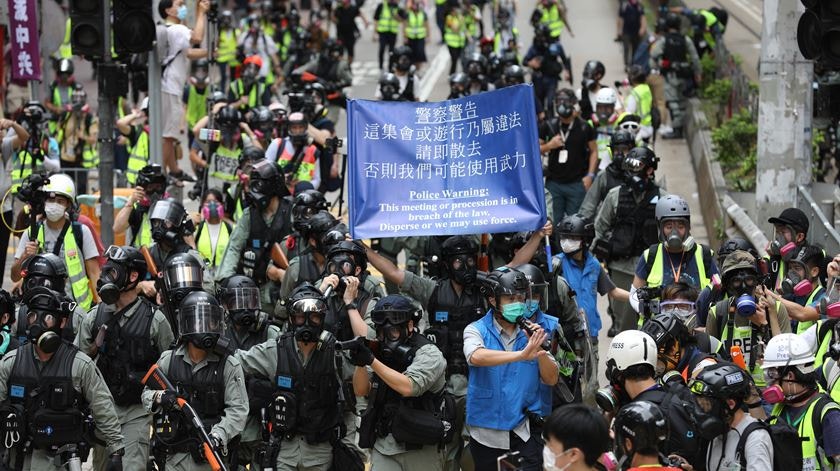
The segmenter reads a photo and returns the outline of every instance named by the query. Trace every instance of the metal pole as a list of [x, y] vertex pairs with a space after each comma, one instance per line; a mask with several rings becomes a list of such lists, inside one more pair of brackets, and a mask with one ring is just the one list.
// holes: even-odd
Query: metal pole
[[150, 147], [149, 159], [150, 163], [163, 164], [162, 159], [162, 140], [161, 117], [161, 78], [162, 80], [160, 60], [156, 47], [154, 47], [149, 54], [148, 73], [149, 85], [148, 89], [149, 103], [149, 135], [150, 139], [149, 143]]
[[113, 187], [114, 183], [113, 173], [114, 169], [114, 99], [109, 96], [108, 91], [114, 87], [105, 83], [114, 75], [105, 71], [113, 66], [111, 51], [111, 13], [110, 2], [105, 1], [103, 5], [104, 17], [104, 52], [103, 57], [98, 66], [98, 114], [99, 128], [98, 141], [99, 145], [98, 151], [100, 162], [99, 172], [100, 194], [100, 230], [103, 243], [106, 247], [112, 245], [114, 241], [113, 225], [114, 221]]
[[799, 52], [796, 39], [797, 21], [803, 9], [800, 2], [791, 0], [765, 0], [764, 4], [760, 63], [756, 190], [756, 219], [761, 227], [768, 228], [767, 218], [778, 215], [783, 208], [794, 206], [796, 202], [796, 185], [811, 183], [811, 138], [813, 63], [804, 59]]

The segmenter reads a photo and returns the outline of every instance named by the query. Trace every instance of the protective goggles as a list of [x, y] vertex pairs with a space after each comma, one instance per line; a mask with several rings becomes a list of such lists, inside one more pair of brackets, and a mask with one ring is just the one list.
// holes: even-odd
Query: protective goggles
[[105, 252], [105, 257], [111, 261], [120, 262], [126, 262], [130, 260], [128, 253], [119, 246], [112, 245], [107, 248]]
[[706, 383], [700, 380], [693, 379], [688, 382], [688, 387], [691, 392], [697, 395], [703, 396], [707, 396], [712, 394], [712, 390], [710, 386]]
[[641, 159], [628, 157], [622, 162], [622, 166], [623, 170], [636, 174], [641, 172], [648, 166]]
[[688, 301], [676, 300], [674, 301], [664, 301], [660, 302], [660, 313], [669, 313], [675, 311], [675, 310], [692, 311], [695, 309], [695, 303]]
[[756, 275], [747, 273], [738, 273], [728, 278], [728, 285], [732, 288], [736, 290], [744, 288], [755, 288], [758, 284], [758, 278]]
[[371, 319], [373, 323], [380, 326], [386, 323], [395, 324], [400, 324], [405, 323], [412, 318], [412, 313], [409, 311], [381, 310], [376, 310], [371, 313]]

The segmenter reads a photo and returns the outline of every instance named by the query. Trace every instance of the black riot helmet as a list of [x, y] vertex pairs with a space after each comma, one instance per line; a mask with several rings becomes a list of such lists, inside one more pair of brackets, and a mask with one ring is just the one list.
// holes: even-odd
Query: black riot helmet
[[252, 111], [249, 125], [252, 129], [260, 131], [266, 137], [271, 138], [273, 130], [275, 126], [275, 117], [271, 110], [266, 106], [260, 106]]
[[[689, 343], [691, 337], [688, 329], [683, 321], [674, 313], [669, 312], [667, 313], [661, 313], [646, 321], [640, 330], [650, 335], [656, 343], [658, 351], [658, 360], [663, 363], [666, 371], [675, 370], [681, 358], [682, 349]], [[669, 352], [676, 346], [676, 352], [672, 356]]]
[[230, 321], [237, 326], [250, 327], [254, 326], [258, 322], [261, 306], [259, 286], [254, 282], [252, 278], [242, 275], [235, 275], [226, 279], [221, 283], [217, 292], [217, 298], [221, 306], [227, 311]]
[[317, 342], [324, 331], [324, 324], [328, 311], [327, 303], [325, 297], [315, 286], [308, 282], [305, 282], [295, 288], [285, 302], [286, 309], [289, 316], [290, 329], [294, 334], [296, 340], [307, 343]]
[[188, 216], [182, 204], [170, 198], [156, 201], [150, 211], [149, 217], [152, 230], [152, 238], [155, 242], [162, 243], [166, 243], [174, 245], [178, 243], [186, 233], [192, 232], [193, 222]]
[[[660, 408], [656, 404], [646, 401], [633, 401], [620, 409], [616, 416], [613, 424], [616, 453], [622, 463], [629, 462], [636, 453], [647, 455], [658, 455], [660, 446], [668, 437], [668, 424], [665, 417]], [[633, 449], [625, 449], [625, 442], [628, 438]]]
[[239, 156], [239, 169], [244, 172], [247, 170], [249, 174], [251, 164], [265, 159], [265, 151], [262, 149], [254, 145], [249, 145], [243, 149]]
[[479, 52], [474, 52], [468, 56], [465, 65], [466, 73], [470, 78], [475, 79], [486, 73], [487, 67], [487, 58]]
[[42, 286], [37, 286], [24, 293], [21, 303], [28, 308], [27, 319], [21, 321], [26, 323], [27, 338], [45, 353], [54, 353], [61, 346], [61, 339], [62, 321], [71, 315], [75, 309], [76, 303], [68, 300], [63, 292], [59, 292]]
[[321, 235], [320, 242], [322, 251], [329, 253], [329, 250], [337, 243], [345, 241], [349, 233], [349, 229], [344, 223], [339, 221], [330, 229]]
[[306, 221], [301, 224], [300, 230], [301, 236], [305, 239], [313, 238], [316, 243], [316, 249], [323, 254], [326, 255], [322, 250], [321, 243], [321, 237], [336, 225], [338, 221], [333, 215], [326, 210], [321, 210], [314, 214]]
[[190, 293], [181, 301], [178, 314], [179, 332], [182, 339], [191, 343], [196, 347], [207, 350], [213, 349], [224, 332], [224, 311], [215, 297], [205, 291], [198, 290]]
[[470, 285], [475, 282], [477, 274], [477, 256], [478, 248], [475, 242], [469, 238], [464, 236], [453, 236], [446, 239], [441, 246], [441, 253], [447, 268], [450, 278], [454, 281], [462, 285]]
[[344, 240], [333, 245], [328, 251], [326, 269], [328, 274], [335, 274], [340, 277], [347, 276], [357, 276], [354, 269], [361, 268], [360, 274], [364, 272], [367, 268], [367, 260], [365, 248], [358, 241]]
[[612, 153], [612, 159], [615, 163], [616, 161], [620, 162], [623, 161], [624, 156], [635, 146], [635, 138], [629, 131], [623, 130], [617, 130], [611, 137], [609, 146]]
[[730, 254], [736, 250], [746, 251], [758, 260], [758, 254], [753, 245], [745, 239], [740, 237], [732, 237], [722, 242], [717, 253], [718, 263], [719, 267], [723, 265], [723, 260]]
[[627, 70], [628, 79], [632, 84], [636, 84], [645, 83], [648, 73], [642, 66], [637, 64], [632, 64]]
[[[530, 314], [533, 315], [538, 307], [544, 311], [547, 309], [548, 297], [548, 291], [549, 285], [542, 270], [533, 264], [523, 264], [516, 267], [516, 269], [523, 273], [529, 281], [532, 299], [527, 300]], [[531, 303], [535, 300], [534, 295], [540, 295], [539, 303]]]
[[464, 73], [460, 72], [456, 72], [451, 75], [449, 80], [451, 92], [458, 93], [464, 93], [469, 84], [469, 80], [468, 76]]
[[216, 121], [221, 128], [233, 129], [238, 127], [242, 119], [241, 114], [239, 110], [229, 105], [228, 105], [221, 108], [218, 112], [216, 117]]
[[495, 300], [495, 305], [494, 310], [500, 313], [503, 311], [501, 300], [501, 296], [516, 296], [521, 297], [523, 302], [531, 298], [530, 283], [528, 278], [522, 271], [504, 266], [494, 270], [480, 280], [480, 285], [482, 293], [487, 297]]
[[682, 23], [681, 17], [677, 14], [673, 12], [669, 12], [665, 17], [665, 25], [668, 30], [680, 30]]
[[401, 72], [406, 72], [411, 69], [412, 61], [412, 51], [410, 47], [406, 46], [399, 46], [394, 49], [392, 54], [390, 63], [392, 64], [395, 69]]
[[379, 81], [380, 92], [383, 100], [386, 101], [396, 101], [399, 97], [399, 92], [400, 86], [398, 77], [394, 74], [389, 72], [382, 75]]
[[74, 65], [72, 61], [67, 58], [62, 58], [58, 63], [56, 70], [56, 74], [59, 75], [63, 74], [68, 76], [73, 75], [74, 71]]
[[649, 169], [657, 170], [659, 159], [651, 149], [639, 146], [632, 149], [626, 155], [622, 165], [625, 175], [626, 182], [635, 192], [641, 192], [645, 190], [653, 179], [653, 175], [648, 172]]
[[283, 174], [277, 164], [264, 159], [259, 161], [254, 162], [251, 167], [248, 191], [247, 197], [255, 206], [261, 209], [265, 209], [269, 204], [272, 196], [277, 196], [282, 197], [288, 195], [288, 191]]
[[313, 215], [319, 211], [328, 209], [330, 205], [322, 193], [314, 189], [309, 189], [295, 194], [292, 210], [292, 214], [293, 226], [296, 231], [300, 232], [304, 223], [310, 219]]
[[[694, 395], [696, 404], [695, 409], [695, 418], [700, 435], [706, 439], [711, 440], [726, 433], [730, 428], [729, 424], [735, 412], [740, 408], [744, 408], [743, 404], [750, 395], [753, 388], [753, 382], [749, 373], [732, 363], [722, 361], [706, 367], [697, 376], [688, 383], [688, 388]], [[737, 404], [730, 409], [727, 400], [732, 400]]]
[[24, 294], [30, 289], [39, 286], [45, 287], [60, 292], [64, 292], [67, 275], [67, 270], [64, 260], [52, 253], [42, 253], [27, 258], [22, 262], [21, 276], [24, 278], [23, 289]]
[[525, 83], [525, 73], [523, 68], [519, 65], [513, 64], [505, 67], [503, 74], [504, 82], [506, 86], [516, 85]]
[[603, 63], [597, 60], [588, 60], [585, 65], [582, 73], [583, 79], [582, 83], [583, 87], [591, 91], [595, 85], [605, 76], [605, 67]]
[[[121, 293], [127, 291], [135, 289], [138, 283], [146, 278], [147, 270], [147, 263], [143, 255], [137, 248], [130, 246], [120, 246], [112, 245], [105, 252], [106, 262], [102, 268], [101, 273], [96, 285], [101, 300], [106, 304], [113, 304], [118, 300]], [[133, 283], [130, 278], [131, 273], [137, 273], [137, 278]]]
[[568, 238], [578, 238], [587, 244], [594, 238], [594, 225], [586, 218], [579, 213], [565, 216], [557, 225], [556, 230], [559, 239]]
[[201, 290], [203, 279], [203, 264], [194, 256], [188, 253], [177, 253], [168, 257], [164, 264], [163, 271], [163, 279], [172, 305], [176, 306], [180, 305], [182, 300], [190, 293], [194, 291]]

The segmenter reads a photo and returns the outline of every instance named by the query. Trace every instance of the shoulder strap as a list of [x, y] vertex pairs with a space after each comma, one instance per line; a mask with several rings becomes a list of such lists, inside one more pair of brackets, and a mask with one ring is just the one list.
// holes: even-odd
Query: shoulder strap
[[79, 251], [82, 256], [82, 260], [85, 261], [83, 231], [81, 223], [74, 221], [71, 224], [75, 241], [76, 241], [77, 247]]
[[823, 449], [823, 440], [822, 417], [825, 407], [833, 402], [831, 398], [827, 394], [821, 393], [816, 401], [813, 409], [812, 418], [812, 425], [816, 441], [815, 446], [818, 449]]
[[713, 252], [709, 247], [704, 245], [700, 245], [701, 249], [702, 247], [703, 262], [706, 269], [707, 276], [709, 276], [709, 270], [711, 269]]
[[767, 430], [768, 426], [764, 422], [759, 420], [750, 424], [747, 427], [741, 435], [737, 444], [735, 452], [740, 462], [741, 469], [747, 469], [747, 466], [745, 454], [745, 448], [747, 439], [752, 432], [759, 429], [763, 429]]
[[206, 223], [206, 221], [201, 221], [196, 230], [195, 236], [194, 238], [197, 244], [200, 238], [203, 229]]
[[[53, 250], [54, 255], [59, 256], [62, 247], [64, 242], [64, 238], [68, 229], [72, 226], [72, 223], [66, 223], [63, 227], [54, 245]], [[39, 229], [39, 234], [41, 229], [45, 229], [42, 223]], [[47, 234], [44, 234], [45, 239]], [[74, 231], [75, 234], [75, 228]]]
[[657, 255], [659, 251], [659, 244], [654, 244], [649, 247], [645, 261], [645, 270], [649, 276]]

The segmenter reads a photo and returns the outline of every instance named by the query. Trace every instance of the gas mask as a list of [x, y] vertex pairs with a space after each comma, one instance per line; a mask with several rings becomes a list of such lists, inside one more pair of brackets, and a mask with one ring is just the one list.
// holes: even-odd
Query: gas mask
[[[783, 234], [777, 232], [774, 239], [768, 246], [767, 251], [772, 255], [781, 257], [785, 260], [787, 260], [796, 248], [796, 244], [792, 241], [788, 242]], [[791, 228], [792, 233], [796, 233]]]
[[705, 439], [711, 440], [725, 433], [729, 430], [728, 420], [724, 420], [724, 416], [732, 412], [723, 406], [719, 400], [708, 397], [700, 396], [697, 399], [698, 403], [702, 401], [706, 403], [708, 410], [698, 404], [695, 409], [695, 415], [700, 435]]
[[151, 236], [154, 241], [160, 243], [168, 243], [173, 245], [177, 243], [180, 237], [180, 235], [176, 228], [172, 227], [167, 227], [166, 221], [162, 220], [151, 221], [152, 227]]
[[618, 381], [611, 381], [610, 385], [599, 389], [595, 392], [595, 400], [598, 407], [605, 412], [610, 413], [615, 413], [624, 405], [630, 402], [631, 400], [629, 396]]
[[117, 302], [122, 292], [127, 291], [136, 286], [136, 282], [130, 284], [129, 279], [130, 274], [126, 268], [119, 264], [109, 259], [105, 264], [102, 269], [100, 277], [97, 282], [97, 291], [103, 303], [111, 305]]
[[411, 59], [407, 56], [403, 55], [398, 58], [396, 64], [396, 69], [402, 72], [405, 72], [409, 70], [411, 66]]
[[[26, 331], [28, 340], [36, 345], [39, 349], [45, 353], [53, 353], [57, 351], [61, 344], [61, 322], [63, 318], [50, 313], [40, 312], [31, 312], [30, 315], [36, 314], [36, 322], [28, 327]], [[50, 328], [47, 324], [51, 324]]]
[[781, 386], [782, 381], [797, 382], [796, 380], [786, 380], [781, 377], [787, 374], [782, 372], [777, 368], [769, 368], [764, 371], [766, 381], [769, 385], [762, 391], [762, 399], [769, 404], [788, 403], [794, 403], [800, 401], [813, 393], [813, 389], [805, 387], [801, 392], [795, 394], [786, 394]]
[[326, 267], [327, 274], [332, 275], [336, 275], [339, 279], [339, 284], [336, 288], [336, 293], [343, 293], [346, 287], [346, 283], [342, 280], [345, 276], [356, 276], [356, 270], [357, 266], [353, 257], [345, 253], [338, 253], [328, 260]]
[[476, 261], [475, 257], [461, 254], [449, 257], [448, 267], [451, 279], [463, 286], [469, 286], [475, 283], [477, 275]]
[[638, 193], [642, 193], [648, 188], [649, 184], [649, 179], [643, 174], [639, 174], [628, 172], [627, 171], [625, 180], [630, 187], [632, 191]]
[[736, 313], [741, 316], [745, 317], [749, 317], [755, 314], [757, 305], [755, 297], [751, 294], [744, 293], [740, 295], [735, 299], [736, 309]]
[[256, 80], [258, 71], [257, 66], [249, 64], [242, 72], [241, 77], [243, 84], [245, 88], [249, 88], [253, 85]]
[[226, 126], [222, 126], [221, 133], [221, 142], [226, 148], [230, 148], [234, 147], [241, 137], [241, 134], [239, 130], [236, 126], [224, 125]]
[[606, 123], [610, 121], [614, 114], [614, 107], [610, 106], [609, 107], [605, 106], [596, 106], [596, 115], [599, 122]]
[[406, 344], [409, 335], [407, 322], [396, 324], [386, 321], [385, 323], [378, 325], [376, 329], [377, 337], [380, 341], [382, 360], [385, 364], [399, 371], [404, 370], [410, 362], [408, 355], [410, 351], [410, 347]]
[[567, 119], [572, 116], [574, 111], [574, 107], [569, 101], [565, 100], [561, 100], [557, 102], [556, 109], [556, 113], [560, 118]]
[[[828, 318], [840, 318], [840, 280], [836, 277], [831, 277], [828, 281], [828, 290], [825, 296], [820, 300], [820, 312], [825, 313]], [[840, 337], [835, 336], [835, 338], [840, 339]]]
[[305, 131], [303, 133], [297, 134], [290, 134], [289, 137], [291, 141], [293, 146], [297, 149], [299, 149], [304, 146], [308, 143], [308, 136]]
[[380, 90], [384, 101], [394, 101], [398, 98], [398, 93], [395, 87], [391, 85], [381, 85]]
[[813, 284], [808, 278], [804, 279], [796, 272], [792, 270], [788, 270], [787, 277], [781, 282], [781, 290], [783, 295], [787, 296], [806, 297], [813, 291]]
[[251, 204], [263, 210], [269, 205], [273, 194], [271, 191], [269, 182], [261, 179], [252, 179], [249, 184], [246, 196], [250, 204]]
[[224, 218], [224, 207], [216, 201], [208, 201], [202, 208], [202, 215], [205, 220], [218, 219]]

